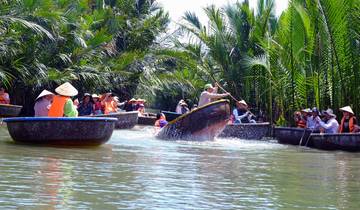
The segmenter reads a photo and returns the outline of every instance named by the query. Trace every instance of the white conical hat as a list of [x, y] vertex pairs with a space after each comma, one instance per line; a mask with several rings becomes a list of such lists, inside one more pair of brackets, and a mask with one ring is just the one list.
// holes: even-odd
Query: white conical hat
[[241, 100], [236, 103], [242, 104], [246, 106], [248, 106], [246, 102], [244, 101], [246, 100]]
[[50, 95], [54, 95], [55, 94], [47, 90], [43, 90], [38, 96], [36, 99], [37, 100], [44, 96]]
[[59, 94], [59, 95], [68, 96], [76, 96], [78, 93], [77, 89], [72, 86], [69, 82], [66, 82], [55, 89], [55, 92]]
[[341, 108], [340, 107], [340, 111], [344, 111], [350, 113], [354, 115], [354, 113], [351, 107], [350, 106], [346, 106]]

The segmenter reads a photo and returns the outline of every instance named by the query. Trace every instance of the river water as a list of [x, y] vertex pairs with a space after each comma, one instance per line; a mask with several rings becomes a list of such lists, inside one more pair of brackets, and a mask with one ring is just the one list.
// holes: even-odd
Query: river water
[[224, 139], [218, 139], [213, 142], [171, 142], [156, 140], [151, 127], [137, 127], [132, 130], [123, 130], [115, 131], [110, 141], [99, 148], [73, 149], [29, 146], [14, 144], [3, 127], [0, 132], [0, 209], [173, 209], [351, 209], [358, 209], [360, 205], [360, 153], [330, 152], [280, 145], [272, 141], [267, 142]]

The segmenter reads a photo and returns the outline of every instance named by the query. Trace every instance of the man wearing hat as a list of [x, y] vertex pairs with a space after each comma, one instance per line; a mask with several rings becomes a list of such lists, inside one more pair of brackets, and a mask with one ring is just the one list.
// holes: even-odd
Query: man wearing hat
[[248, 111], [248, 107], [247, 103], [243, 100], [236, 102], [236, 107], [233, 111], [234, 121], [235, 119], [234, 124], [247, 123], [256, 123], [256, 121], [251, 119], [252, 114], [250, 113], [252, 112]]
[[351, 107], [350, 106], [346, 106], [342, 108], [340, 108], [340, 111], [342, 111], [343, 115], [340, 126], [339, 127], [339, 133], [352, 133], [357, 131], [358, 130], [357, 125], [357, 121], [353, 111]]
[[45, 90], [43, 90], [36, 99], [35, 102], [34, 110], [35, 112], [35, 117], [47, 117], [48, 115], [48, 114], [54, 94], [52, 92]]
[[125, 104], [124, 108], [126, 112], [136, 111], [136, 100], [137, 99], [133, 98], [131, 99], [125, 103]]
[[190, 111], [186, 102], [185, 101], [180, 103], [181, 109], [181, 114], [185, 114], [189, 112], [190, 112]]
[[204, 87], [205, 90], [201, 93], [198, 105], [200, 107], [212, 102], [212, 100], [217, 99], [223, 98], [228, 96], [231, 94], [227, 93], [221, 94], [217, 94], [218, 86], [218, 84], [216, 84], [216, 87], [213, 87], [212, 84], [206, 84]]
[[327, 109], [324, 113], [325, 118], [327, 121], [326, 123], [321, 120], [320, 117], [317, 117], [316, 119], [317, 123], [319, 123], [321, 129], [322, 127], [325, 131], [325, 133], [337, 133], [339, 128], [339, 124], [337, 120], [336, 119], [336, 115], [334, 114], [332, 109]]
[[51, 117], [76, 117], [78, 116], [78, 112], [72, 100], [71, 101], [71, 97], [76, 96], [78, 93], [77, 89], [72, 86], [69, 82], [66, 82], [55, 89], [55, 92], [60, 95], [55, 95], [53, 99], [53, 102], [49, 110], [48, 116]]
[[307, 128], [314, 130], [318, 130], [320, 129], [320, 125], [317, 121], [316, 118], [320, 115], [318, 110], [317, 107], [313, 107], [313, 109], [311, 111], [311, 117], [310, 115], [307, 119]]

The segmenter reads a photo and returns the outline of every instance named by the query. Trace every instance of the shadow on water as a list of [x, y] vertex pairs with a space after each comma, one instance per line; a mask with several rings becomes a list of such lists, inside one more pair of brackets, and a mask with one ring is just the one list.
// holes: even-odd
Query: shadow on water
[[327, 152], [277, 144], [273, 141], [251, 141], [231, 139], [217, 139], [212, 142], [162, 141], [154, 138], [153, 129], [149, 127], [137, 127], [132, 130], [116, 130], [108, 144], [95, 148], [64, 148], [42, 147], [13, 144], [5, 130], [0, 129], [0, 176], [0, 208], [5, 209], [76, 209], [80, 208], [91, 209], [214, 209], [303, 209], [307, 208], [322, 209], [356, 209], [360, 203], [359, 185], [360, 169], [360, 155], [355, 153], [335, 152]]

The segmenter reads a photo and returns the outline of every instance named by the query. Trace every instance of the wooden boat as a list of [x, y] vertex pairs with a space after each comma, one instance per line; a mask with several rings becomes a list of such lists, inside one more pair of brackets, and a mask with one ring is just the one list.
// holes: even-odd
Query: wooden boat
[[269, 136], [271, 130], [271, 126], [270, 123], [266, 122], [264, 123], [253, 123], [233, 124], [228, 124], [223, 131], [219, 136], [221, 138], [235, 138], [253, 140], [259, 140], [263, 138], [264, 137]]
[[3, 120], [7, 125], [10, 134], [14, 141], [23, 143], [47, 145], [60, 146], [97, 146], [103, 144], [109, 140], [113, 132], [117, 118], [100, 118], [86, 117], [68, 118], [62, 117], [58, 118], [40, 117], [16, 117], [14, 118], [7, 118]]
[[154, 115], [150, 115], [150, 114], [147, 116], [139, 116], [138, 119], [138, 124], [141, 125], [145, 125], [154, 126], [156, 120], [156, 116]]
[[175, 112], [165, 111], [161, 111], [161, 114], [162, 112], [165, 116], [167, 121], [172, 121], [181, 116], [182, 115]]
[[324, 150], [340, 150], [352, 152], [356, 152], [360, 151], [360, 133], [351, 133], [327, 134], [323, 134], [315, 133], [317, 134], [312, 134], [311, 133], [309, 142], [310, 146], [311, 147]]
[[309, 138], [309, 137], [312, 131], [309, 129], [296, 128], [286, 127], [275, 127], [274, 130], [274, 136], [278, 141], [278, 143], [283, 144], [299, 145], [302, 137], [302, 146], [305, 146], [307, 142], [309, 146], [310, 143]]
[[0, 117], [15, 117], [19, 115], [21, 111], [22, 107], [22, 106], [6, 104], [0, 104]]
[[118, 129], [130, 129], [134, 127], [137, 124], [138, 120], [138, 113], [137, 111], [134, 111], [130, 112], [121, 112], [109, 114], [103, 115], [94, 115], [91, 117], [104, 117], [117, 118], [118, 120], [116, 123], [115, 128]]
[[172, 121], [167, 125], [161, 129], [157, 135], [157, 138], [165, 140], [188, 140], [199, 141], [212, 140], [219, 134], [220, 134], [225, 127], [230, 117], [230, 108], [228, 100], [220, 100], [201, 107], [179, 117]]

